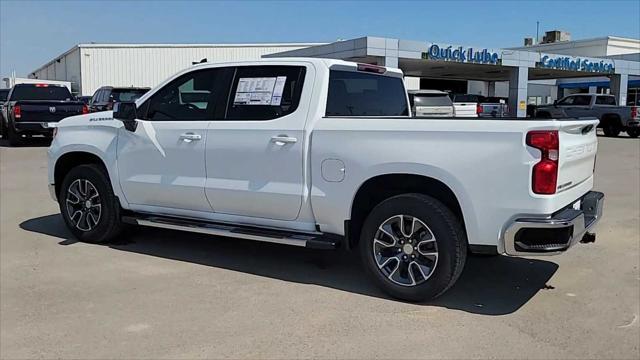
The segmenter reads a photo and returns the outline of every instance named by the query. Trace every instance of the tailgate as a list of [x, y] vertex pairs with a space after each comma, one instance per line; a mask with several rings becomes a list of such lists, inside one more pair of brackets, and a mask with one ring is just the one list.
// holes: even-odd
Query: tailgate
[[416, 116], [438, 116], [447, 117], [453, 115], [453, 106], [416, 106], [415, 109]]
[[499, 117], [503, 117], [506, 113], [506, 106], [503, 104], [481, 104], [482, 110], [481, 116]]
[[558, 121], [561, 125], [558, 131], [559, 135], [559, 167], [557, 187], [557, 191], [561, 192], [579, 184], [590, 178], [593, 174], [595, 163], [597, 148], [596, 128], [598, 120], [572, 120], [568, 121]]
[[57, 122], [67, 117], [82, 114], [83, 109], [83, 105], [79, 103], [75, 103], [43, 101], [19, 101], [16, 105], [20, 106], [21, 114], [19, 121], [24, 122]]
[[474, 103], [454, 103], [455, 115], [455, 116], [462, 117], [476, 117], [477, 115], [477, 105]]

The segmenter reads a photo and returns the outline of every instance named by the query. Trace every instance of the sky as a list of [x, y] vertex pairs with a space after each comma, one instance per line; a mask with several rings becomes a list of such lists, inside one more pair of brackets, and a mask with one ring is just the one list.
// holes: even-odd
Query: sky
[[558, 29], [569, 31], [575, 40], [609, 35], [640, 38], [640, 0], [618, 1], [590, 0], [570, 1], [408, 1], [338, 1], [334, 2], [256, 1], [30, 1], [0, 0], [0, 77], [5, 77], [14, 69], [19, 77], [26, 75], [79, 43], [192, 43], [327, 42], [364, 36], [376, 36], [498, 48], [520, 46], [524, 37], [536, 35], [536, 21], [540, 21], [540, 37], [544, 31]]

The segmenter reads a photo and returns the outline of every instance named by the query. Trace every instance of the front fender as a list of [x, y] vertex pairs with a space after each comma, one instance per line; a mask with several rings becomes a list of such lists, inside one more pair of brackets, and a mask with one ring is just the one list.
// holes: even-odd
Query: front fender
[[101, 160], [106, 169], [113, 188], [114, 194], [119, 198], [123, 208], [129, 208], [127, 204], [119, 184], [119, 179], [117, 163], [117, 145], [119, 128], [110, 124], [91, 126], [80, 126], [74, 125], [62, 124], [58, 128], [57, 134], [48, 150], [48, 156], [49, 160], [48, 173], [49, 184], [55, 184], [55, 165], [62, 156], [76, 152], [87, 153], [95, 156]]

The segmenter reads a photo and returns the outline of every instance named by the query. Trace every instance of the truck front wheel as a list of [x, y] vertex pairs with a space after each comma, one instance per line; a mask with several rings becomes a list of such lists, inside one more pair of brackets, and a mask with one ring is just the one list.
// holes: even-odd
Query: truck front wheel
[[113, 192], [108, 176], [102, 168], [94, 164], [84, 164], [71, 169], [62, 182], [58, 199], [61, 213], [67, 226], [78, 240], [94, 243], [103, 243], [111, 240], [119, 234], [123, 227], [120, 218], [120, 206], [116, 197]]
[[636, 137], [640, 136], [640, 130], [639, 128], [636, 128], [632, 129], [628, 129], [627, 132], [628, 136], [632, 138], [638, 138]]
[[424, 301], [438, 297], [454, 284], [462, 272], [467, 254], [467, 242], [465, 233], [459, 220], [446, 206], [439, 201], [424, 194], [411, 193], [391, 197], [378, 204], [370, 213], [364, 223], [359, 242], [360, 255], [366, 271], [380, 288], [393, 297], [409, 301]]

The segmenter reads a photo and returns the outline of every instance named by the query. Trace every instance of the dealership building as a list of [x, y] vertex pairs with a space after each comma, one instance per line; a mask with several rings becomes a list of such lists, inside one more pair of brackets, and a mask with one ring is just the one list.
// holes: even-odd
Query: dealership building
[[497, 48], [378, 37], [364, 37], [327, 43], [223, 44], [82, 44], [78, 45], [29, 74], [31, 78], [70, 81], [73, 92], [82, 95], [90, 95], [101, 86], [154, 86], [173, 74], [204, 59], [211, 62], [224, 61], [257, 60], [263, 57], [324, 57], [396, 67], [404, 70], [407, 89], [437, 89], [459, 93], [467, 93], [507, 98], [512, 115], [526, 116], [526, 105], [548, 103], [564, 95], [579, 92], [613, 93], [621, 104], [637, 104], [640, 100], [640, 40], [610, 36], [593, 39], [572, 41], [554, 31], [546, 33], [544, 43], [534, 44], [531, 39], [525, 40], [526, 46], [511, 48]]

